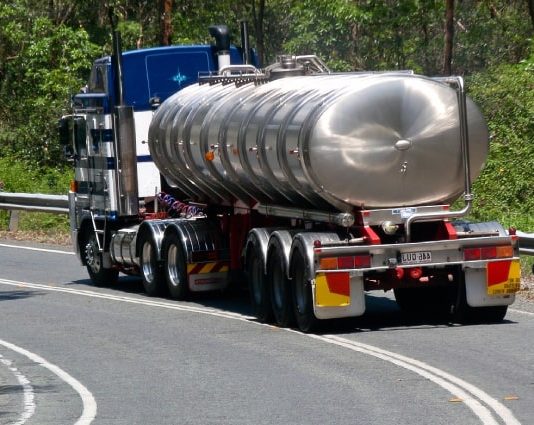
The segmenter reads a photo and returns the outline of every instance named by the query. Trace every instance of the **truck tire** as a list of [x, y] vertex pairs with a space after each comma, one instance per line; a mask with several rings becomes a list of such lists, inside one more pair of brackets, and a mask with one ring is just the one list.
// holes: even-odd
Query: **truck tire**
[[293, 281], [292, 289], [293, 299], [293, 305], [296, 322], [299, 329], [303, 332], [308, 333], [314, 331], [318, 324], [318, 320], [315, 316], [313, 309], [313, 299], [311, 282], [306, 278], [306, 267], [304, 258], [299, 251], [295, 251], [292, 261], [291, 266]]
[[102, 256], [98, 249], [97, 236], [92, 230], [88, 230], [85, 234], [85, 245], [82, 244], [84, 256], [88, 273], [94, 285], [100, 287], [116, 284], [118, 279], [118, 270], [114, 269], [104, 268]]
[[281, 247], [277, 244], [273, 246], [268, 255], [267, 266], [267, 278], [268, 286], [271, 290], [271, 302], [276, 324], [281, 327], [290, 327], [295, 323], [292, 301], [291, 282], [287, 277], [286, 269], [282, 256]]
[[250, 294], [251, 304], [253, 309], [253, 313], [258, 320], [263, 323], [270, 323], [273, 319], [272, 307], [270, 297], [270, 292], [267, 280], [264, 271], [263, 262], [260, 254], [255, 246], [252, 246], [248, 255], [247, 256], [246, 268]]
[[456, 299], [452, 307], [452, 321], [457, 323], [464, 324], [489, 323], [497, 323], [502, 322], [507, 313], [508, 305], [484, 307], [472, 307], [467, 304], [466, 291], [465, 276], [463, 271], [458, 272], [458, 281]]
[[153, 239], [152, 238], [142, 237], [139, 245], [141, 249], [139, 254], [140, 262], [140, 270], [144, 289], [147, 295], [152, 296], [156, 296], [164, 294], [166, 288], [164, 275], [161, 266], [157, 260], [157, 248]]
[[180, 239], [176, 234], [169, 234], [164, 242], [163, 254], [165, 259], [164, 266], [166, 282], [171, 298], [178, 300], [184, 300], [188, 298], [190, 294], [187, 278], [186, 262]]

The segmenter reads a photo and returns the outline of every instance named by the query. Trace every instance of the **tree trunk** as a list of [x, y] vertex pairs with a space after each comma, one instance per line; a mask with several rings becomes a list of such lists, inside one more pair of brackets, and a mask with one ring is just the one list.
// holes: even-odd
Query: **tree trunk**
[[252, 10], [254, 22], [254, 26], [256, 39], [256, 47], [260, 64], [260, 67], [264, 65], [265, 58], [264, 33], [264, 24], [265, 4], [265, 0], [259, 0], [258, 9], [256, 9], [256, 0], [252, 0]]
[[160, 45], [166, 46], [170, 45], [172, 41], [172, 16], [173, 0], [160, 0], [160, 12], [161, 22]]
[[453, 49], [454, 29], [454, 0], [445, 0], [446, 9], [445, 18], [445, 41], [444, 45], [443, 66], [443, 75], [452, 75], [452, 53]]
[[534, 0], [527, 0], [528, 6], [528, 8], [532, 24], [532, 25], [534, 29]]

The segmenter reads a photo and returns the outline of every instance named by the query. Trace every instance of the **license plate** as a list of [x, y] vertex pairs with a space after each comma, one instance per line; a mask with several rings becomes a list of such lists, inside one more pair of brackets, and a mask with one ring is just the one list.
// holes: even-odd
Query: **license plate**
[[432, 260], [432, 255], [430, 251], [418, 251], [420, 252], [415, 252], [401, 253], [401, 263], [406, 265], [407, 264], [419, 264], [430, 263]]

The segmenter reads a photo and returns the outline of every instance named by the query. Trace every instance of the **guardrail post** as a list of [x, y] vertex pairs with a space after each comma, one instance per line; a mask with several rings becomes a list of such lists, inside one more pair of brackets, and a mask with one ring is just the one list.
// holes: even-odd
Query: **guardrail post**
[[10, 210], [10, 215], [9, 226], [8, 230], [11, 232], [15, 232], [18, 230], [19, 222], [19, 211], [17, 210]]

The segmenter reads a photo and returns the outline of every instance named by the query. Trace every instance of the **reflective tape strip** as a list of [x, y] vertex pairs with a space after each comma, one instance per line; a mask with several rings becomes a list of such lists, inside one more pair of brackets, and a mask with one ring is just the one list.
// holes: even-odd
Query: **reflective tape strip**
[[203, 274], [223, 272], [227, 272], [229, 269], [229, 264], [226, 262], [210, 262], [206, 263], [187, 263], [187, 272], [189, 275], [194, 274]]
[[520, 289], [520, 263], [516, 259], [511, 261], [501, 261], [488, 263], [486, 271], [487, 291], [488, 295], [501, 295], [512, 294], [516, 292]]
[[316, 274], [315, 283], [315, 298], [317, 306], [324, 307], [340, 307], [350, 305], [350, 278], [349, 273], [344, 272], [324, 273], [321, 272]]

